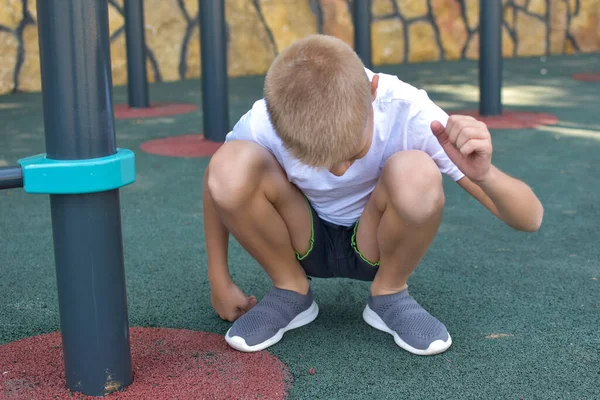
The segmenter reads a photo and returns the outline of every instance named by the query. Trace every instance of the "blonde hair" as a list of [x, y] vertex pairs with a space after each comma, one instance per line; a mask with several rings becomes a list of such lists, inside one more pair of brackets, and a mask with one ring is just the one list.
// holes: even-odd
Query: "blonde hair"
[[370, 83], [362, 62], [352, 48], [340, 39], [324, 35], [311, 35], [297, 41], [284, 50], [274, 61], [266, 76], [264, 90], [267, 109], [272, 124], [284, 144], [297, 159], [311, 166], [330, 168], [337, 163], [349, 160], [360, 152], [371, 107], [371, 96]]

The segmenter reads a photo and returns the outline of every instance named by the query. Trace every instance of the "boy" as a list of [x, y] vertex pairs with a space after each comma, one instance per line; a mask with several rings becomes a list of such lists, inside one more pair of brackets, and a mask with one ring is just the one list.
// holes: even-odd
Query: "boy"
[[[448, 116], [428, 98], [426, 94], [392, 76], [367, 71], [351, 47], [336, 38], [316, 34], [293, 43], [275, 59], [265, 78], [264, 97], [238, 122], [210, 163], [204, 179], [204, 215], [212, 305], [221, 318], [234, 322], [224, 338], [235, 349], [246, 352], [259, 351], [277, 343], [286, 331], [311, 323], [319, 314], [307, 277], [342, 277], [372, 282], [363, 317], [368, 324], [391, 335], [400, 347], [416, 355], [432, 355], [446, 351], [453, 342], [444, 325], [420, 306], [408, 293], [407, 281], [434, 238], [441, 220], [444, 198], [441, 173], [446, 174], [509, 226], [522, 231], [536, 231], [541, 225], [544, 209], [528, 185], [505, 174], [491, 164], [492, 145], [489, 131], [483, 123], [466, 116]], [[229, 233], [261, 264], [274, 285], [261, 301], [246, 295], [234, 284], [228, 272], [227, 247]]]

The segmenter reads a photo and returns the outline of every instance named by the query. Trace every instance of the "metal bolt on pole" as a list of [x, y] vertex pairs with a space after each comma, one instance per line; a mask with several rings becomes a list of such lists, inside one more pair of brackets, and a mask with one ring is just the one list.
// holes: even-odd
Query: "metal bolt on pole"
[[199, 0], [199, 9], [201, 48], [203, 118], [204, 124], [204, 134], [207, 139], [217, 142], [223, 142], [229, 129], [227, 47], [225, 20], [225, 2], [221, 0]]
[[[67, 195], [50, 195], [51, 211], [61, 329], [67, 388], [93, 396], [101, 396], [132, 384], [132, 377], [121, 223], [119, 189], [95, 193]], [[57, 160], [79, 160], [115, 155], [116, 145], [113, 115], [108, 9], [107, 1], [53, 0], [37, 0], [44, 122], [47, 158]]]

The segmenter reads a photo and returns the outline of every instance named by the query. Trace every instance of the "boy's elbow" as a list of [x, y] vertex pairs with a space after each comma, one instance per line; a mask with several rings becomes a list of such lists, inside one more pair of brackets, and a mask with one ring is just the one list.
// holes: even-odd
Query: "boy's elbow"
[[535, 212], [531, 214], [528, 218], [523, 219], [522, 223], [518, 224], [518, 226], [514, 226], [515, 229], [526, 232], [537, 232], [541, 227], [543, 222], [544, 212], [544, 208], [540, 203]]
[[536, 232], [541, 228], [542, 222], [542, 218], [537, 219], [539, 220], [533, 221], [529, 224], [525, 225], [521, 230], [525, 232], [532, 232], [530, 233]]

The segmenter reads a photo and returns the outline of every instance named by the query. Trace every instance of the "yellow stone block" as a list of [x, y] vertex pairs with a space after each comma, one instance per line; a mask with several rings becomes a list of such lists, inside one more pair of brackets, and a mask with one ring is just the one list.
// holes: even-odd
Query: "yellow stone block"
[[475, 60], [479, 58], [479, 33], [474, 33], [471, 39], [467, 45], [467, 50], [465, 56], [468, 59]]
[[10, 33], [4, 32], [0, 32], [0, 53], [2, 56], [0, 59], [0, 94], [4, 94], [10, 92], [13, 88], [13, 76], [16, 63], [17, 53], [17, 48], [18, 44], [16, 38]]
[[[124, 17], [119, 12], [116, 8], [109, 4], [108, 10], [109, 18], [109, 30], [111, 35], [121, 27], [124, 26]], [[117, 3], [121, 3], [122, 8], [122, 0], [118, 0]], [[145, 14], [147, 14], [147, 10], [145, 10]]]
[[[184, 7], [186, 10], [190, 18], [193, 19], [197, 17], [199, 8], [199, 1], [197, 0], [183, 0]], [[231, 2], [238, 1], [236, 0], [226, 0], [226, 7], [229, 7]]]
[[567, 41], [566, 44], [566, 54], [570, 54], [569, 55], [576, 53], [575, 49], [570, 41]]
[[396, 0], [397, 5], [401, 13], [404, 17], [409, 19], [412, 18], [421, 17], [427, 15], [428, 11], [427, 0]]
[[20, 75], [20, 81], [19, 88], [24, 91], [37, 91], [41, 90], [40, 59], [37, 26], [29, 25], [24, 30], [23, 37], [25, 52], [25, 56]]
[[289, 0], [285, 1], [277, 0], [262, 0], [260, 2], [263, 15], [274, 36], [278, 51], [281, 51], [297, 40], [310, 34], [317, 33], [316, 17], [310, 9], [309, 4], [306, 0]]
[[567, 23], [566, 25], [567, 19], [568, 5], [562, 0], [552, 0], [550, 6], [551, 23], [550, 44], [550, 52], [553, 54], [561, 54], [565, 51], [565, 46]]
[[21, 20], [23, 15], [22, 8], [22, 0], [0, 0], [0, 24], [12, 29], [16, 28]]
[[461, 15], [460, 5], [456, 2], [452, 0], [432, 0], [432, 5], [434, 17], [440, 32], [441, 39], [447, 59], [459, 59], [462, 54], [462, 49], [465, 44], [467, 37], [467, 33], [466, 28], [462, 20]]
[[185, 33], [186, 25], [184, 16], [176, 1], [171, 0], [167, 1], [163, 0], [144, 0], [145, 34], [146, 44], [155, 53], [163, 80], [168, 81], [180, 79], [178, 67], [180, 63], [181, 47]]
[[228, 1], [226, 11], [226, 16], [230, 29], [231, 40], [229, 46], [228, 64], [230, 76], [251, 75], [264, 74], [268, 69], [275, 56], [275, 49], [270, 40], [265, 26], [261, 21], [256, 9], [252, 3], [247, 1]]
[[545, 16], [546, 10], [546, 0], [531, 0], [529, 4], [528, 11], [541, 16]]
[[600, 1], [582, 1], [578, 16], [572, 16], [570, 31], [582, 52], [592, 52], [600, 50]]
[[439, 60], [440, 56], [440, 50], [435, 39], [435, 33], [431, 24], [427, 22], [418, 22], [410, 25], [409, 32], [410, 47], [409, 48], [409, 62], [432, 61]]
[[542, 55], [546, 53], [546, 24], [534, 17], [528, 15], [518, 10], [516, 23], [517, 31], [517, 35], [519, 43], [517, 55], [522, 56], [527, 56]]
[[[185, 79], [192, 78], [197, 78], [201, 76], [201, 68], [200, 39], [199, 28], [198, 25], [194, 28], [186, 49], [186, 64], [187, 68], [185, 72]], [[199, 0], [183, 0], [183, 4], [186, 11], [191, 20], [198, 18], [199, 8]], [[226, 10], [229, 8], [232, 1], [227, 0], [226, 5]], [[180, 46], [182, 46], [183, 42], [182, 39]]]
[[507, 58], [512, 57], [514, 56], [514, 52], [515, 44], [507, 28], [503, 26], [502, 31], [502, 51], [503, 57]]
[[[354, 43], [354, 30], [352, 18], [347, 3], [343, 0], [321, 0], [321, 7], [323, 14], [323, 33], [327, 35], [332, 35], [344, 41], [352, 47]], [[375, 40], [376, 36], [372, 32], [372, 39]]]
[[29, 0], [27, 6], [28, 4], [28, 8], [29, 12], [36, 22], [38, 20], [37, 15], [37, 8], [36, 1], [33, 1]]
[[[373, 0], [371, 8], [372, 16], [377, 17], [386, 15], [393, 14], [394, 10], [393, 3], [394, 0]], [[347, 5], [346, 6], [347, 9]]]
[[373, 43], [372, 50], [373, 64], [379, 65], [384, 64], [396, 64], [404, 62], [404, 58], [405, 44], [403, 38], [403, 27], [400, 19], [390, 19], [372, 22], [372, 31]]
[[113, 85], [117, 86], [126, 85], [127, 83], [127, 71], [126, 48], [126, 44], [125, 35], [123, 34], [111, 42], [110, 51], [111, 55], [112, 75]]
[[479, 0], [466, 0], [466, 11], [467, 21], [470, 29], [476, 29], [479, 23]]
[[567, 0], [569, 4], [569, 9], [571, 14], [574, 14], [577, 8], [577, 2], [581, 0]]
[[[113, 83], [114, 86], [126, 85], [127, 81], [127, 69], [125, 43], [125, 32], [123, 31], [115, 41], [116, 42], [111, 43], [111, 68]], [[122, 27], [124, 27], [124, 18], [118, 10], [109, 3], [108, 11], [109, 21], [109, 31], [111, 36]], [[117, 0], [116, 3], [123, 7], [123, 0]], [[145, 14], [147, 14], [147, 10], [145, 10]]]
[[504, 22], [511, 28], [515, 27], [514, 26], [514, 14], [513, 10], [515, 10], [511, 7], [506, 7], [504, 13]]
[[197, 78], [201, 76], [201, 55], [200, 36], [199, 29], [200, 28], [196, 27], [193, 32], [192, 36], [188, 42], [186, 56], [186, 64], [187, 68], [185, 74], [185, 78]]
[[[153, 67], [151, 62], [148, 57], [146, 60], [147, 80], [149, 83], [153, 83], [157, 81]], [[163, 79], [164, 81], [164, 76]]]

